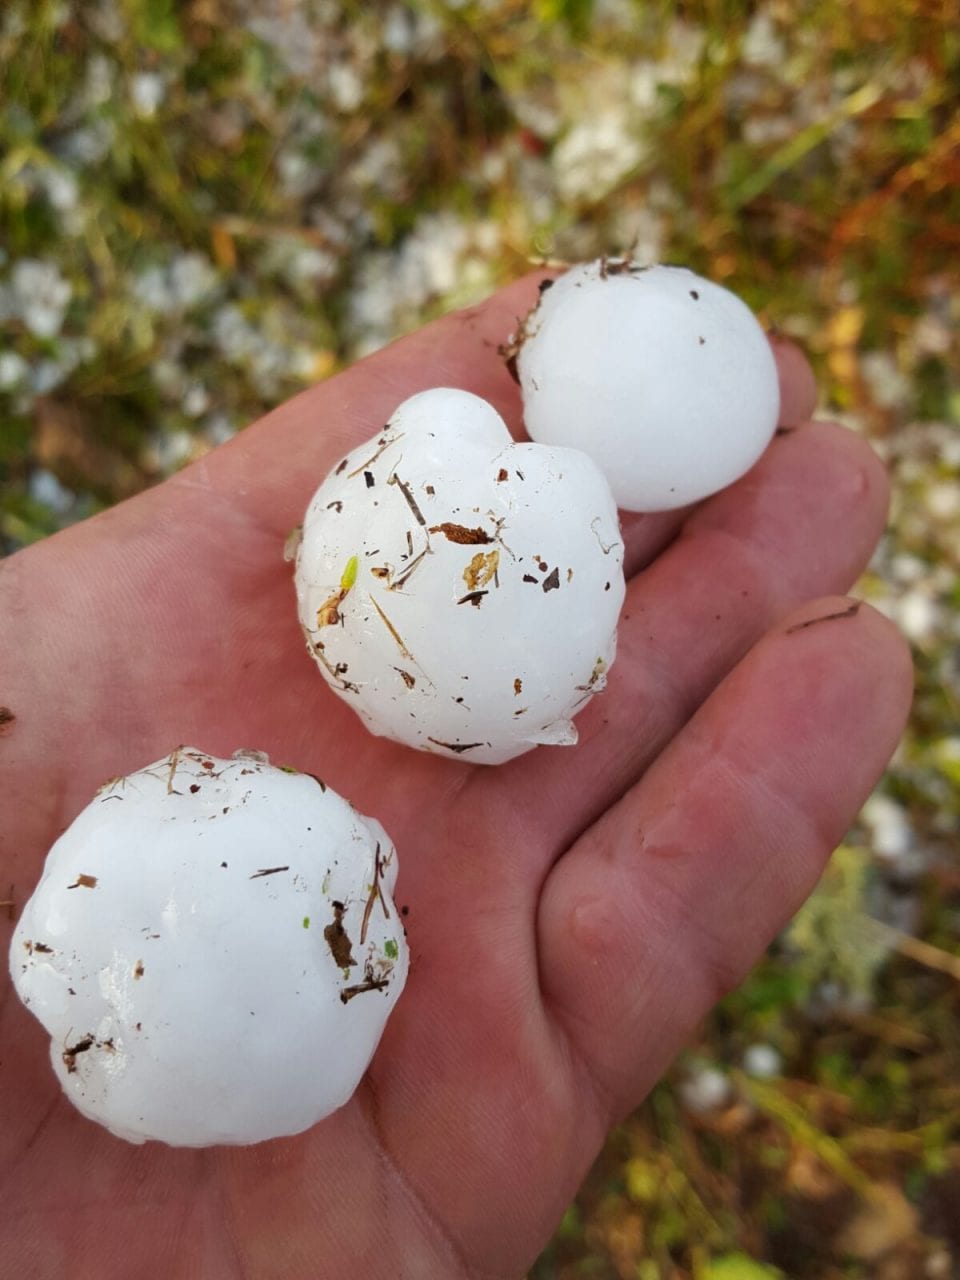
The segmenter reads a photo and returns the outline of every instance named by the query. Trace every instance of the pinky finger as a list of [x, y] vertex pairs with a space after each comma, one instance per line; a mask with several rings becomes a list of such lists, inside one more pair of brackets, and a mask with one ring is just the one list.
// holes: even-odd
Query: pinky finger
[[788, 340], [771, 336], [770, 343], [777, 366], [781, 391], [781, 401], [778, 427], [783, 428], [794, 428], [806, 422], [813, 416], [817, 400], [817, 386], [811, 366], [800, 348]]

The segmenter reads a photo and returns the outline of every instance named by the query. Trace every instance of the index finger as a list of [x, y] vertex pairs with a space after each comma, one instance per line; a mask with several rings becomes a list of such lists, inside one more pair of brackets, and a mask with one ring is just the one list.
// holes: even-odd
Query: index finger
[[432, 387], [449, 386], [467, 390], [490, 401], [515, 433], [521, 420], [519, 392], [497, 350], [536, 299], [539, 274], [513, 282], [476, 306], [454, 312], [389, 345], [327, 381], [310, 388], [246, 429], [240, 436], [175, 476], [175, 483], [231, 490], [240, 495], [253, 518], [283, 534], [302, 517], [309, 498], [329, 470], [349, 451], [380, 431], [405, 398]]

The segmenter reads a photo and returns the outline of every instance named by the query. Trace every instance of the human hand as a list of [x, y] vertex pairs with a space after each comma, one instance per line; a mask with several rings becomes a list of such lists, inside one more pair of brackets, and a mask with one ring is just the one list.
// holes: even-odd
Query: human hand
[[[607, 691], [579, 716], [576, 748], [544, 748], [495, 770], [420, 754], [370, 736], [348, 707], [326, 690], [304, 648], [282, 544], [323, 474], [350, 448], [377, 431], [406, 396], [432, 385], [460, 386], [489, 398], [515, 427], [520, 399], [495, 350], [536, 294], [529, 278], [477, 308], [448, 317], [299, 397], [163, 485], [0, 564], [0, 700], [13, 715], [0, 734], [0, 898], [11, 881], [19, 904], [35, 886], [46, 850], [104, 779], [143, 765], [186, 740], [219, 755], [247, 745], [317, 774], [386, 826], [399, 850], [398, 902], [409, 904], [410, 980], [354, 1100], [307, 1134], [254, 1147], [192, 1150], [128, 1146], [83, 1119], [62, 1095], [47, 1061], [47, 1037], [0, 978], [0, 1255], [5, 1275], [38, 1278], [392, 1278], [519, 1277], [545, 1243], [615, 1120], [638, 1103], [716, 999], [740, 979], [807, 894], [892, 752], [910, 701], [910, 664], [904, 644], [879, 614], [839, 598], [863, 568], [883, 527], [888, 489], [883, 471], [865, 444], [840, 427], [807, 423], [775, 440], [750, 475], [692, 512], [624, 519], [629, 587]], [[793, 348], [778, 347], [785, 424], [802, 424], [814, 407], [811, 373]], [[0, 942], [7, 945], [13, 926], [0, 914]]]

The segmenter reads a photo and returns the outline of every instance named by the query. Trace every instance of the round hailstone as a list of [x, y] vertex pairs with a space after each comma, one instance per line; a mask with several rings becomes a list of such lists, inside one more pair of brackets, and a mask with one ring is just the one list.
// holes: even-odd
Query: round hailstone
[[106, 784], [49, 852], [42, 880], [23, 912], [11, 943], [11, 970], [17, 992], [51, 1035], [51, 1062], [65, 1092], [81, 1112], [131, 1143], [153, 1138], [178, 1147], [252, 1143], [305, 1130], [348, 1101], [362, 1077], [406, 979], [408, 955], [403, 929], [390, 896], [398, 873], [395, 851], [380, 823], [362, 816], [314, 777], [270, 766], [260, 753], [240, 753], [229, 761], [184, 746], [151, 766]]
[[296, 554], [296, 583], [300, 619], [311, 651], [331, 687], [354, 707], [374, 732], [414, 747], [475, 762], [499, 764], [540, 744], [571, 744], [577, 740], [571, 716], [602, 688], [615, 653], [616, 623], [624, 594], [623, 551], [615, 505], [603, 475], [583, 452], [515, 442], [491, 405], [466, 391], [438, 388], [415, 395], [398, 409], [379, 436], [351, 452], [329, 475], [310, 502]]
[[672, 509], [698, 501], [732, 483], [756, 462], [774, 434], [779, 411], [777, 366], [762, 328], [745, 304], [732, 293], [683, 268], [658, 265], [646, 268], [628, 262], [603, 260], [575, 267], [551, 285], [544, 283], [540, 299], [513, 342], [527, 430], [535, 441], [584, 449], [604, 471], [620, 508], [648, 512]]

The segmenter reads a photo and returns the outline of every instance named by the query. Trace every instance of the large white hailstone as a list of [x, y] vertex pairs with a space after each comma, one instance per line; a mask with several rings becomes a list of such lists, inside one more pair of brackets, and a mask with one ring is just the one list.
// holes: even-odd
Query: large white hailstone
[[585, 450], [603, 470], [621, 509], [648, 512], [677, 508], [706, 497], [734, 482], [757, 461], [775, 431], [779, 410], [777, 367], [764, 332], [747, 306], [732, 293], [683, 268], [659, 265], [644, 268], [625, 260], [603, 260], [575, 267], [551, 285], [545, 281], [539, 302], [526, 319], [513, 343], [527, 429], [533, 440]]
[[107, 783], [50, 850], [42, 878], [15, 928], [9, 957], [17, 993], [51, 1035], [51, 1060], [65, 1093], [81, 1112], [131, 1143], [153, 1138], [178, 1147], [252, 1143], [305, 1130], [349, 1100], [366, 1069], [407, 975], [408, 953], [403, 927], [390, 895], [398, 872], [395, 850], [383, 829], [311, 776], [271, 766], [260, 753], [240, 753], [229, 761], [184, 746], [146, 768]]
[[502, 420], [489, 403], [464, 391], [437, 387], [403, 402], [379, 435], [338, 463], [311, 500], [295, 557], [299, 617], [311, 651], [331, 687], [355, 708], [373, 732], [421, 749], [474, 762], [499, 764], [540, 744], [572, 744], [577, 738], [571, 718], [602, 686], [615, 654], [616, 624], [624, 594], [623, 549], [615, 504], [600, 470], [580, 451], [513, 442]]

